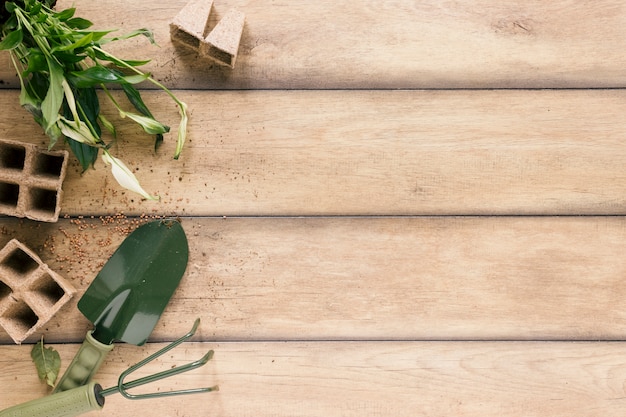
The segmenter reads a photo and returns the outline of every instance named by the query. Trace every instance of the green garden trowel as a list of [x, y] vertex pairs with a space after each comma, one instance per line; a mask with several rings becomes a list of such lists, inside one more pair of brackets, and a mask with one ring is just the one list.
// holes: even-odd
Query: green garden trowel
[[172, 220], [157, 220], [141, 225], [126, 238], [94, 279], [78, 303], [78, 308], [84, 316], [94, 324], [94, 329], [88, 332], [81, 347], [56, 387], [55, 392], [66, 391], [89, 383], [103, 362], [115, 342], [123, 342], [139, 346], [146, 342], [185, 272], [188, 260], [188, 243], [183, 229], [179, 222]]

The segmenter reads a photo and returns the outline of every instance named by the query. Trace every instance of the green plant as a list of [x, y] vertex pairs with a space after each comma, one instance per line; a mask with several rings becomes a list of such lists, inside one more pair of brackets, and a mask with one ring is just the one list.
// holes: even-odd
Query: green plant
[[[108, 52], [102, 47], [108, 43], [144, 35], [153, 44], [153, 35], [148, 29], [140, 29], [121, 36], [110, 36], [112, 31], [91, 30], [92, 22], [75, 16], [75, 7], [55, 12], [52, 8], [56, 2], [52, 0], [23, 0], [4, 3], [4, 8], [2, 12], [0, 49], [9, 51], [21, 84], [20, 104], [31, 113], [50, 139], [49, 147], [54, 146], [61, 137], [65, 137], [70, 148], [85, 171], [94, 164], [101, 150], [104, 163], [111, 166], [113, 175], [122, 186], [140, 194], [147, 199], [158, 199], [143, 190], [136, 178], [121, 160], [113, 156], [110, 150], [112, 143], [106, 143], [102, 134], [102, 126], [115, 140], [116, 134], [115, 126], [100, 113], [100, 104], [97, 89], [101, 89], [119, 112], [120, 116], [137, 122], [146, 133], [155, 135], [155, 148], [162, 142], [164, 133], [169, 132], [169, 127], [156, 120], [144, 102], [136, 85], [142, 82], [152, 83], [169, 95], [179, 107], [180, 117], [177, 144], [174, 158], [178, 158], [185, 142], [187, 126], [187, 106], [163, 85], [138, 68], [150, 61], [121, 59]], [[113, 85], [119, 86], [135, 111], [125, 111], [108, 89]]]

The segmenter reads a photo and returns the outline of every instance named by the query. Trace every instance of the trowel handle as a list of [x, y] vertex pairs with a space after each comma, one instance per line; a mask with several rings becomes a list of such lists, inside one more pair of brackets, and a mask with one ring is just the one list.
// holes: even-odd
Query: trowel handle
[[101, 410], [104, 404], [104, 398], [99, 393], [102, 389], [98, 384], [90, 383], [90, 384], [62, 392], [50, 395], [18, 405], [9, 408], [0, 412], [0, 417], [70, 417], [79, 415], [94, 410]]
[[60, 392], [69, 390], [89, 383], [104, 361], [107, 355], [113, 347], [113, 344], [104, 344], [96, 340], [92, 335], [93, 331], [89, 331], [81, 347], [62, 377], [55, 387], [54, 392]]

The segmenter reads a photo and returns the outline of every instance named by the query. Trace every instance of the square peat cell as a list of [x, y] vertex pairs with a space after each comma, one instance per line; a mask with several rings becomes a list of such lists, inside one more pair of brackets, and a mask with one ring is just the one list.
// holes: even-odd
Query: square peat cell
[[55, 190], [42, 189], [38, 188], [32, 188], [29, 193], [30, 199], [29, 198], [30, 203], [28, 206], [27, 211], [32, 211], [43, 212], [53, 214], [56, 212], [57, 204], [57, 191]]
[[10, 296], [12, 294], [12, 290], [10, 286], [4, 282], [0, 281], [0, 303], [6, 298]]
[[0, 182], [0, 205], [12, 207], [17, 207], [18, 204], [20, 188], [18, 184], [11, 183], [7, 182]]
[[51, 177], [56, 178], [60, 177], [63, 169], [64, 157], [63, 155], [55, 155], [42, 152], [37, 153], [34, 159], [34, 163], [32, 169], [33, 174], [47, 177]]
[[21, 343], [28, 335], [31, 330], [37, 325], [39, 318], [30, 306], [23, 301], [19, 300], [7, 308], [0, 318], [0, 324], [17, 343]]
[[45, 274], [31, 285], [31, 291], [39, 301], [40, 299], [47, 309], [53, 307], [62, 299], [65, 294], [64, 290], [49, 274]]
[[234, 55], [215, 46], [209, 45], [205, 50], [206, 55], [221, 63], [231, 67], [234, 65]]
[[17, 144], [8, 143], [4, 143], [0, 142], [0, 168], [5, 168], [10, 169], [21, 170], [24, 168], [26, 155], [26, 148]]
[[37, 261], [28, 254], [18, 247], [13, 250], [5, 259], [0, 260], [0, 265], [6, 268], [11, 272], [24, 276], [29, 274], [33, 271], [37, 269], [39, 265]]

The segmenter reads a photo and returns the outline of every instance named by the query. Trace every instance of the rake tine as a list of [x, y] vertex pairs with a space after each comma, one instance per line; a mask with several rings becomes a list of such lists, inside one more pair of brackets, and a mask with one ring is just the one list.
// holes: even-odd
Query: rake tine
[[137, 394], [130, 394], [127, 390], [156, 381], [163, 379], [189, 371], [200, 367], [206, 364], [213, 356], [213, 350], [210, 350], [205, 356], [198, 360], [185, 365], [161, 372], [132, 381], [121, 384], [122, 389], [119, 389], [120, 385], [118, 383], [118, 389], [121, 394], [128, 399], [141, 399], [190, 394], [215, 391], [217, 387], [200, 388], [172, 391], [168, 391], [159, 393]]
[[213, 356], [213, 350], [211, 350], [200, 359], [190, 363], [131, 381], [125, 382], [126, 377], [152, 361], [158, 358], [192, 337], [195, 333], [199, 325], [200, 319], [197, 318], [190, 332], [145, 359], [130, 367], [120, 375], [117, 386], [102, 391], [101, 394], [104, 397], [113, 393], [118, 392], [128, 399], [132, 400], [190, 394], [215, 391], [218, 390], [218, 386], [203, 388], [199, 388], [164, 392], [158, 393], [136, 394], [130, 394], [127, 390], [156, 381], [186, 372], [200, 367], [206, 364]]

